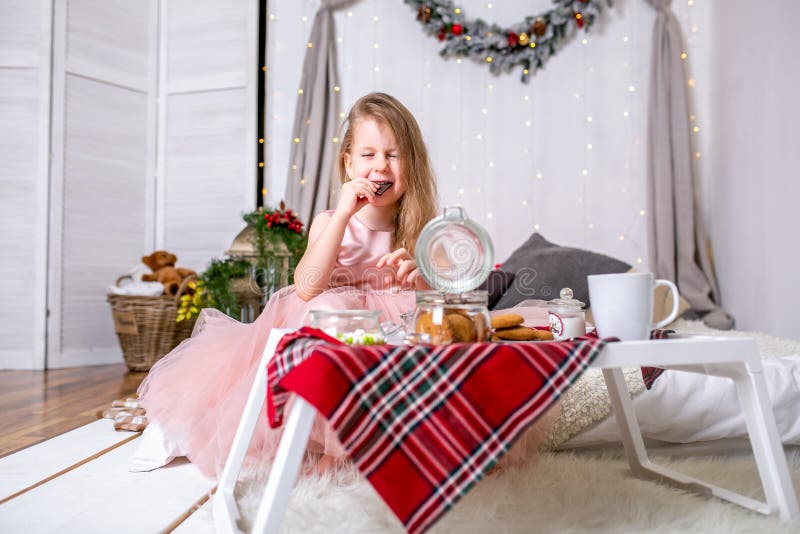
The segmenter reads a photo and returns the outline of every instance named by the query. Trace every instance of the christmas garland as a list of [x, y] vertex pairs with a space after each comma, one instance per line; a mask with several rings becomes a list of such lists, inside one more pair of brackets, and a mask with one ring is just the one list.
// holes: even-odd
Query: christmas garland
[[[506, 72], [517, 66], [522, 69], [522, 81], [527, 82], [531, 73], [545, 64], [547, 60], [559, 50], [566, 40], [580, 30], [588, 30], [597, 20], [603, 8], [603, 0], [553, 0], [554, 7], [542, 14], [527, 17], [522, 21], [505, 28], [479, 19], [467, 19], [462, 10], [449, 1], [425, 0], [404, 0], [417, 11], [417, 18], [429, 35], [434, 35], [445, 44], [439, 54], [445, 57], [467, 57], [488, 64], [492, 73]], [[613, 0], [604, 0], [609, 7]]]

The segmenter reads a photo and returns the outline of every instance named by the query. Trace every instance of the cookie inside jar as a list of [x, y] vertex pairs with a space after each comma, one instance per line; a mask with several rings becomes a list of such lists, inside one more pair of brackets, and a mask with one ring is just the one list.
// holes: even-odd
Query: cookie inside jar
[[487, 305], [488, 294], [484, 291], [476, 291], [460, 294], [448, 294], [436, 291], [417, 291], [417, 305], [413, 323], [415, 332], [429, 336], [432, 344], [438, 345], [459, 342], [482, 342], [488, 340], [491, 332], [489, 315]]

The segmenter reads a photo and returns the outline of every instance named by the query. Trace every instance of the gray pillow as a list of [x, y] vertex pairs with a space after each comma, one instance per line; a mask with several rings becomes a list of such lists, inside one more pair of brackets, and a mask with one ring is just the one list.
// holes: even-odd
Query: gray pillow
[[534, 233], [525, 243], [511, 254], [501, 267], [505, 271], [514, 273], [513, 282], [493, 308], [503, 309], [512, 307], [526, 299], [537, 299], [548, 300], [558, 297], [560, 290], [565, 287], [571, 288], [575, 298], [589, 304], [587, 276], [591, 274], [625, 273], [632, 267], [624, 262], [608, 256], [583, 249], [559, 246], [548, 241], [538, 233]]

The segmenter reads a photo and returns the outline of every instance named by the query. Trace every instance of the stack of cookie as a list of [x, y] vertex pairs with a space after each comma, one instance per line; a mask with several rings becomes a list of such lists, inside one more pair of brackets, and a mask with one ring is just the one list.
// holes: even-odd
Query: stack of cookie
[[555, 338], [549, 330], [540, 330], [523, 326], [524, 318], [518, 314], [510, 313], [494, 316], [491, 320], [492, 334], [491, 341], [501, 341], [505, 340], [516, 341], [530, 341], [551, 340]]

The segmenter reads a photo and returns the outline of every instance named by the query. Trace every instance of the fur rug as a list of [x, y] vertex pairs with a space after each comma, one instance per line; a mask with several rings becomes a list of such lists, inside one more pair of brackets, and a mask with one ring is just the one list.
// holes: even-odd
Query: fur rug
[[[457, 533], [608, 532], [721, 532], [730, 533], [769, 532], [773, 534], [798, 532], [800, 525], [783, 523], [775, 516], [766, 516], [714, 498], [707, 498], [633, 477], [621, 452], [608, 451], [603, 453], [544, 453], [538, 463], [509, 468], [484, 479], [431, 529], [432, 533]], [[301, 478], [293, 492], [284, 521], [283, 532], [324, 533], [348, 533], [403, 532], [402, 527], [366, 481], [350, 466], [324, 476], [308, 476]], [[658, 463], [763, 501], [763, 494], [754, 461], [750, 455], [738, 454], [733, 456], [684, 459], [655, 458]], [[263, 476], [256, 476], [238, 487], [243, 527], [248, 527], [254, 519], [265, 480]], [[800, 448], [789, 452], [789, 461], [796, 487], [800, 487]]]

